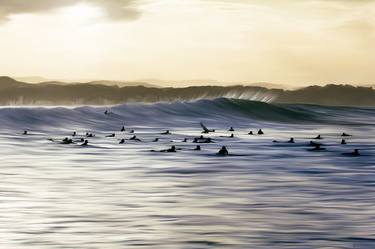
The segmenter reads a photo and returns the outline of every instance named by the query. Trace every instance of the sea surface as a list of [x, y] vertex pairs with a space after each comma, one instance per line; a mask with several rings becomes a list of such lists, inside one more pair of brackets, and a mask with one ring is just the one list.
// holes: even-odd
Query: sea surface
[[[147, 104], [133, 104], [105, 107], [0, 107], [0, 249], [61, 249], [65, 248], [100, 249], [135, 248], [182, 249], [215, 248], [242, 249], [246, 248], [309, 249], [317, 248], [334, 249], [375, 249], [375, 108], [332, 107], [301, 105], [281, 105], [222, 98], [221, 99], [186, 102]], [[197, 144], [191, 141], [201, 135], [212, 138], [215, 143], [201, 144], [202, 151], [193, 150]], [[230, 155], [225, 157], [216, 155], [221, 146], [227, 146]], [[324, 150], [313, 151], [309, 141], [321, 143]], [[202, 134], [201, 121], [210, 129], [216, 129], [214, 133]], [[177, 146], [177, 153], [159, 152], [172, 146]], [[120, 139], [128, 139], [134, 135], [142, 141], [126, 140], [124, 144], [119, 144]], [[73, 138], [74, 144], [60, 144], [65, 137]], [[81, 146], [80, 137], [89, 140], [89, 146]], [[359, 149], [360, 156], [350, 155], [354, 149]], [[86, 132], [95, 134], [94, 138], [85, 138]], [[259, 129], [264, 131], [265, 135], [256, 135]], [[313, 140], [319, 133], [323, 139]], [[161, 135], [168, 129], [172, 134]], [[348, 144], [340, 144], [343, 137]], [[342, 137], [343, 132], [353, 136]], [[287, 142], [293, 136], [295, 143]], [[70, 137], [74, 130], [78, 136]], [[123, 126], [127, 129], [123, 132], [119, 131]], [[235, 132], [227, 131], [232, 126]], [[105, 137], [113, 133], [116, 137]], [[159, 142], [152, 142], [158, 136]], [[255, 135], [247, 135], [252, 130]]]

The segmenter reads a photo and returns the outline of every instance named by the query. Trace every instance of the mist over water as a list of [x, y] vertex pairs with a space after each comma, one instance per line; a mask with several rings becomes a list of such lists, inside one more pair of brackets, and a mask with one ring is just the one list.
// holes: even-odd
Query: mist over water
[[[225, 248], [235, 249], [250, 248], [375, 248], [375, 144], [375, 108], [332, 107], [299, 105], [274, 105], [265, 103], [221, 98], [223, 99], [151, 104], [131, 104], [109, 107], [46, 108], [40, 107], [0, 108], [0, 176], [0, 248]], [[201, 135], [200, 121], [217, 132], [208, 134], [216, 143], [201, 144], [202, 151], [194, 151], [193, 138]], [[95, 138], [88, 138], [90, 146], [84, 147], [79, 143], [64, 145], [57, 142], [70, 135], [76, 130], [80, 139], [87, 132], [95, 133]], [[320, 133], [323, 138], [324, 151], [311, 151], [307, 144]], [[150, 152], [169, 148], [172, 144], [181, 149], [174, 153]], [[220, 157], [214, 155], [223, 146], [227, 146], [230, 156]], [[132, 129], [141, 142], [127, 140], [124, 144], [119, 144], [119, 139], [132, 137]], [[346, 137], [347, 145], [340, 145], [343, 131], [354, 136]], [[261, 127], [266, 134], [262, 136], [246, 134], [251, 130], [256, 133]], [[360, 150], [361, 157], [345, 155], [356, 148]], [[233, 138], [229, 138], [231, 125], [235, 129]], [[171, 131], [172, 135], [160, 135], [167, 129]], [[295, 144], [286, 143], [290, 137], [294, 137]], [[105, 136], [115, 132], [116, 136], [112, 139]], [[22, 135], [23, 130], [29, 130], [29, 135]], [[119, 132], [123, 124], [127, 131]], [[112, 112], [108, 115], [103, 114], [106, 109]], [[161, 139], [156, 143], [152, 142], [155, 137]], [[189, 142], [182, 142], [185, 137]]]

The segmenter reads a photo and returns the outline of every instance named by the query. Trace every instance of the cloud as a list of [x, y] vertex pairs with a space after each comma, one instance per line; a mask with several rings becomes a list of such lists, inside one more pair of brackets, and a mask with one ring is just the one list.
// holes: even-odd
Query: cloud
[[104, 11], [108, 18], [118, 20], [118, 19], [125, 20], [129, 20], [134, 19], [138, 17], [140, 13], [136, 10], [136, 4], [137, 0], [1, 0], [0, 5], [0, 21], [8, 20], [11, 15], [19, 14], [32, 13], [41, 13], [51, 11], [60, 8], [72, 6], [76, 4], [84, 3], [99, 7]]

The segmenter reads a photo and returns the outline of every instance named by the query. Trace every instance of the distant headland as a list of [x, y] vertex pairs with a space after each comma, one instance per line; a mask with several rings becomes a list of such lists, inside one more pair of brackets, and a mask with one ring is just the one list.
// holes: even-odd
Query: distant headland
[[308, 104], [338, 106], [375, 106], [375, 89], [372, 87], [363, 87], [348, 85], [341, 85], [331, 84], [324, 86], [310, 86], [294, 90], [288, 90], [255, 86], [238, 85], [230, 86], [192, 86], [183, 88], [161, 87], [151, 84], [134, 82], [117, 84], [110, 81], [96, 81], [85, 83], [67, 83], [56, 81], [44, 82], [36, 84], [32, 84], [16, 80], [6, 76], [0, 77], [0, 105], [6, 106], [13, 105], [108, 105], [135, 102], [143, 102], [150, 103], [164, 101], [193, 101], [198, 99], [231, 98], [235, 98], [277, 103], [298, 104]]

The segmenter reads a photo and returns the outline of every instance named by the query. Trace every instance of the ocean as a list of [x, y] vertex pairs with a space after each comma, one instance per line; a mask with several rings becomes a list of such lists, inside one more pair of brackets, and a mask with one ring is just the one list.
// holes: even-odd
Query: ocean
[[[22, 249], [105, 248], [115, 249], [120, 248], [176, 248], [180, 249], [215, 248], [242, 249], [246, 248], [309, 249], [322, 248], [375, 249], [375, 108], [337, 107], [276, 104], [226, 98], [185, 102], [145, 104], [137, 103], [113, 106], [47, 107], [0, 107], [0, 248]], [[211, 138], [213, 143], [194, 143], [193, 139], [202, 136]], [[229, 150], [229, 156], [220, 156], [216, 154], [223, 145]], [[203, 135], [200, 122], [216, 132]], [[322, 150], [314, 150], [309, 141], [322, 144]], [[178, 149], [175, 153], [162, 152], [173, 145]], [[73, 140], [73, 144], [61, 144], [65, 137]], [[81, 138], [88, 141], [88, 146], [81, 146]], [[134, 135], [142, 141], [127, 140]], [[355, 149], [359, 150], [359, 157], [351, 154]], [[94, 137], [86, 138], [85, 133], [93, 133]], [[193, 149], [198, 145], [202, 146], [200, 152]], [[261, 128], [265, 135], [256, 134]], [[162, 135], [167, 129], [172, 134]], [[287, 143], [292, 136], [295, 142]], [[320, 134], [322, 139], [313, 139]], [[77, 136], [70, 136], [76, 130]], [[343, 137], [342, 132], [351, 135]], [[343, 138], [347, 144], [340, 144]], [[114, 133], [116, 137], [106, 137]], [[228, 131], [231, 126], [235, 131]]]

